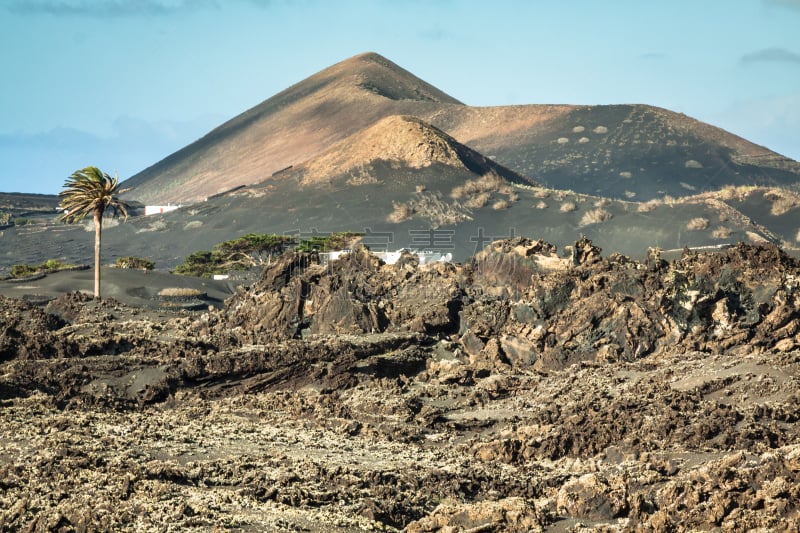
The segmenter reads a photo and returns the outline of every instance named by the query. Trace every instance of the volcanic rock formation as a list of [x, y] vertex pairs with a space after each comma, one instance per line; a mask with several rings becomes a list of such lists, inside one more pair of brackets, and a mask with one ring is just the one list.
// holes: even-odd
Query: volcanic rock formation
[[457, 531], [541, 531], [552, 526], [585, 530], [794, 529], [800, 521], [800, 455], [797, 370], [800, 363], [800, 264], [773, 245], [740, 245], [712, 255], [687, 251], [680, 260], [665, 262], [656, 250], [642, 263], [615, 254], [605, 257], [589, 240], [581, 240], [563, 257], [547, 242], [518, 238], [491, 243], [469, 263], [422, 265], [411, 253], [389, 266], [362, 248], [326, 264], [315, 254], [288, 252], [266, 267], [258, 281], [231, 297], [222, 311], [153, 314], [109, 300], [98, 302], [73, 292], [40, 307], [18, 300], [0, 299], [0, 521], [7, 529], [119, 529], [132, 523], [145, 530], [162, 528], [165, 520], [182, 528], [238, 527], [263, 529]]

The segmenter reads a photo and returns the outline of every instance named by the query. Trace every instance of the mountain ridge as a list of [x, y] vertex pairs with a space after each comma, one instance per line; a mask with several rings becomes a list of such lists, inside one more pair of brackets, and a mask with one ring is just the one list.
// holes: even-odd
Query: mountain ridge
[[300, 165], [297, 170], [303, 173], [301, 184], [309, 184], [353, 172], [375, 161], [387, 161], [394, 165], [403, 165], [407, 168], [421, 170], [437, 163], [473, 172], [479, 176], [493, 172], [510, 182], [528, 185], [538, 185], [537, 183], [504, 167], [461, 143], [443, 131], [416, 117], [405, 115], [391, 115], [339, 142], [314, 158]]
[[206, 135], [126, 181], [126, 186], [136, 187], [129, 197], [146, 202], [195, 202], [236, 187], [257, 183], [284, 169], [305, 163], [343, 140], [391, 115], [414, 116], [441, 130], [463, 144], [519, 174], [552, 187], [639, 201], [668, 196], [685, 196], [730, 185], [795, 186], [800, 180], [800, 164], [719, 128], [669, 110], [643, 104], [588, 105], [546, 104], [481, 107], [469, 107], [378, 54], [370, 52], [352, 57], [313, 74], [214, 129]]
[[[201, 138], [127, 180], [125, 185], [137, 188], [130, 197], [143, 200], [174, 201], [196, 201], [234, 187], [257, 182], [286, 167], [304, 162], [334, 143], [388, 115], [403, 114], [423, 106], [464, 105], [376, 53], [366, 53], [350, 58], [325, 69], [295, 84], [217, 127]], [[390, 79], [395, 90], [379, 90], [380, 81]], [[231, 159], [235, 160], [235, 176], [230, 176], [231, 165], [224, 164]], [[336, 126], [318, 124], [321, 116]]]
[[[539, 105], [489, 109], [492, 116], [515, 121], [529, 113], [538, 118], [530, 128], [488, 127], [478, 132], [471, 124], [478, 122], [486, 124], [487, 120], [476, 120], [486, 109], [449, 109], [438, 114], [431, 123], [449, 132], [463, 143], [485, 154], [495, 156], [497, 161], [514, 170], [557, 188], [572, 189], [589, 194], [605, 194], [620, 198], [634, 198], [624, 193], [635, 192], [637, 200], [645, 201], [666, 195], [683, 196], [711, 187], [717, 189], [730, 185], [782, 186], [800, 181], [800, 164], [724, 130], [680, 113], [645, 104], [615, 104], [599, 106], [549, 106], [542, 110]], [[594, 188], [599, 181], [608, 188]], [[637, 183], [637, 175], [646, 179]], [[690, 183], [688, 189], [680, 183]]]

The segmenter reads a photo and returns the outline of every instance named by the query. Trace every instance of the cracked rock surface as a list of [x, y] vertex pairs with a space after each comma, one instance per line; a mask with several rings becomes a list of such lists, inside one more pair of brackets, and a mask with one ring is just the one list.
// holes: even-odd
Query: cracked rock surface
[[588, 241], [578, 241], [570, 258], [559, 257], [548, 243], [520, 238], [493, 243], [467, 264], [419, 265], [412, 255], [388, 266], [361, 249], [325, 265], [313, 254], [284, 254], [267, 267], [257, 282], [231, 296], [224, 309], [200, 313], [140, 309], [72, 292], [41, 307], [19, 300], [0, 298], [0, 530], [5, 531], [544, 531], [780, 531], [800, 528], [800, 265], [773, 246], [740, 245], [712, 255], [688, 252], [670, 264], [653, 254], [645, 263], [603, 254]]

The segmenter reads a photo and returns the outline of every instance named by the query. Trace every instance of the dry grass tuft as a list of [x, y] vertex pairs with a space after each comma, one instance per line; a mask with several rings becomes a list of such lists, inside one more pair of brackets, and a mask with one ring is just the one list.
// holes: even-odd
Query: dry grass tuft
[[636, 210], [641, 213], [646, 213], [655, 210], [658, 206], [662, 204], [662, 201], [658, 199], [653, 199], [646, 202], [639, 204]]
[[493, 172], [489, 172], [479, 178], [468, 181], [462, 185], [454, 188], [451, 192], [450, 196], [455, 199], [468, 198], [486, 192], [494, 192], [498, 191], [503, 187], [509, 187], [500, 176]]
[[715, 229], [712, 233], [712, 237], [716, 239], [727, 239], [731, 237], [732, 233], [731, 229], [724, 226], [720, 226], [719, 228]]
[[465, 206], [472, 209], [479, 209], [487, 205], [491, 196], [490, 192], [484, 192], [471, 197], [465, 201]]
[[757, 189], [753, 186], [729, 186], [724, 187], [717, 193], [719, 198], [724, 201], [736, 200], [740, 201], [744, 201], [750, 193]]
[[776, 195], [772, 200], [771, 211], [770, 211], [773, 216], [780, 216], [797, 207], [800, 206], [800, 200], [799, 198], [787, 195]]
[[[103, 229], [113, 228], [120, 224], [120, 220], [117, 218], [103, 218], [102, 225]], [[93, 219], [87, 219], [84, 223], [84, 230], [88, 232], [94, 232], [95, 230], [94, 223]]]
[[534, 191], [533, 195], [535, 198], [544, 199], [548, 198], [550, 196], [550, 192], [547, 190], [543, 188], [539, 188]]
[[160, 231], [167, 229], [167, 224], [163, 219], [158, 219], [146, 227], [137, 229], [137, 233]]
[[393, 210], [391, 214], [387, 217], [390, 222], [396, 223], [400, 223], [409, 220], [414, 215], [414, 211], [412, 207], [405, 203], [397, 203], [393, 202]]
[[462, 185], [455, 187], [450, 194], [451, 198], [464, 201], [464, 205], [469, 208], [475, 209], [483, 207], [490, 201], [491, 193], [499, 193], [508, 196], [507, 203], [512, 203], [519, 200], [519, 195], [510, 184], [494, 172], [490, 172], [478, 178], [468, 181]]
[[613, 216], [610, 212], [602, 208], [598, 208], [585, 212], [580, 222], [580, 226], [584, 226], [601, 223], [611, 219]]
[[569, 201], [561, 204], [560, 209], [559, 207], [560, 212], [566, 213], [575, 211], [577, 209], [577, 205], [573, 202]]
[[731, 186], [726, 186], [717, 192], [719, 198], [723, 201], [728, 201], [732, 200], [737, 197], [735, 188]]
[[502, 210], [510, 208], [510, 204], [507, 200], [501, 199], [496, 200], [492, 205], [492, 209], [497, 210]]
[[546, 209], [548, 208], [548, 204], [542, 200], [535, 204], [535, 208], [541, 210]]
[[686, 226], [688, 230], [695, 231], [701, 231], [707, 229], [709, 224], [709, 219], [702, 217], [697, 217], [692, 219], [688, 222]]
[[795, 238], [796, 242], [800, 243], [800, 230], [799, 228], [797, 234]]
[[202, 295], [202, 291], [195, 289], [191, 288], [177, 287], [169, 287], [161, 290], [157, 295], [164, 297], [194, 297]]
[[454, 199], [458, 200], [462, 199], [467, 195], [466, 188], [463, 184], [462, 186], [458, 186], [453, 189], [450, 194], [450, 197]]
[[198, 220], [194, 220], [189, 222], [184, 226], [184, 230], [188, 230], [195, 229], [202, 227], [203, 223], [203, 221]]

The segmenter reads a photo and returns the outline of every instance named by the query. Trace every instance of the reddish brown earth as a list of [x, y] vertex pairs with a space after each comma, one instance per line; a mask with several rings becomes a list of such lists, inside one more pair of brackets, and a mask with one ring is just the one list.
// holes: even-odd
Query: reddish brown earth
[[782, 531], [800, 528], [800, 380], [800, 264], [773, 245], [740, 245], [716, 254], [690, 253], [669, 264], [654, 253], [642, 263], [616, 255], [605, 257], [589, 241], [576, 242], [570, 259], [559, 258], [549, 244], [520, 238], [492, 243], [468, 264], [419, 266], [414, 255], [388, 267], [362, 249], [324, 266], [314, 254], [288, 253], [278, 258], [252, 286], [240, 288], [223, 309], [200, 313], [154, 311], [68, 293], [40, 307], [17, 299], [0, 299], [0, 522], [3, 530], [56, 531], [134, 530], [139, 531], [560, 531]]

